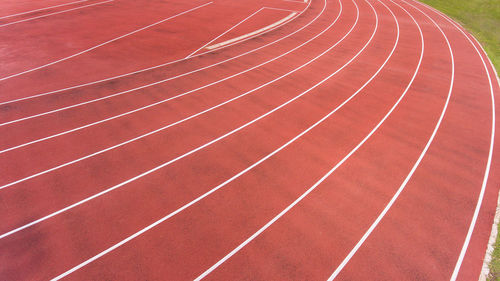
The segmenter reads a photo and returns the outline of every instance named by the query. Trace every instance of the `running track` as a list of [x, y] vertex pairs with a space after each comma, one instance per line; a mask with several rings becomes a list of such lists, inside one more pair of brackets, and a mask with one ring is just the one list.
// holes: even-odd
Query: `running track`
[[[499, 92], [498, 77], [477, 41], [457, 24], [434, 10], [413, 0], [333, 0], [291, 1], [278, 0], [112, 1], [6, 1], [0, 4], [0, 245], [0, 280], [196, 280], [478, 280], [491, 229], [500, 186], [499, 141], [495, 134], [495, 101]], [[248, 38], [244, 36], [268, 25], [268, 29]]]

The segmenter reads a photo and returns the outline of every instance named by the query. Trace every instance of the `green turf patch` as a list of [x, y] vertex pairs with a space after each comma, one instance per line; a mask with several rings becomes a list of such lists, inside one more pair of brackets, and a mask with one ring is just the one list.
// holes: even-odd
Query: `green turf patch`
[[[494, 250], [492, 256], [492, 260], [489, 265], [490, 269], [490, 273], [488, 277], [488, 281], [493, 281], [500, 280], [500, 240], [497, 234], [497, 239], [494, 246]], [[500, 230], [499, 228], [499, 232], [500, 234]]]
[[[500, 69], [500, 0], [419, 0], [422, 2], [430, 5], [448, 15], [458, 22], [470, 32], [479, 40], [498, 72]], [[488, 280], [493, 281], [500, 280], [500, 235], [497, 235], [497, 237], [492, 256], [492, 260], [489, 266], [490, 272]], [[500, 234], [500, 223], [497, 231]]]

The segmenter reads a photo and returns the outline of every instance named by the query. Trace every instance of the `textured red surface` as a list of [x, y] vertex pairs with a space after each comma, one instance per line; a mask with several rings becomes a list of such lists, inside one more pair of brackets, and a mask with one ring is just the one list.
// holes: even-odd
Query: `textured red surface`
[[[312, 0], [311, 4], [276, 0], [242, 1], [216, 0], [207, 5], [63, 61], [0, 81], [0, 236], [0, 261], [0, 280], [46, 280], [70, 270], [175, 211], [243, 171], [224, 186], [166, 220], [66, 276], [73, 280], [192, 280], [210, 268], [286, 208], [350, 153], [356, 151], [299, 203], [205, 277], [214, 280], [325, 280], [334, 272], [394, 196], [426, 146], [444, 109], [444, 118], [427, 152], [394, 204], [338, 275], [337, 280], [445, 280], [451, 278], [479, 198], [490, 151], [492, 116], [490, 85], [481, 58], [467, 37], [442, 16], [416, 2], [363, 0]], [[54, 62], [209, 2], [117, 0], [104, 4], [0, 28], [0, 79]], [[481, 210], [457, 279], [472, 280], [478, 279], [495, 211], [499, 185], [499, 145], [496, 141]], [[264, 6], [302, 11], [298, 17], [270, 32], [232, 46], [189, 58], [184, 58]], [[217, 43], [256, 30], [287, 16], [289, 12], [265, 9], [240, 26], [212, 43]], [[70, 2], [10, 1], [1, 4], [2, 16]], [[98, 2], [88, 1], [3, 19], [1, 24]], [[493, 93], [498, 97], [499, 85], [484, 53], [480, 51], [492, 80]], [[300, 135], [335, 108], [339, 109], [307, 133]], [[270, 157], [249, 170], [245, 169], [272, 153]], [[275, 154], [276, 150], [300, 134], [297, 139]], [[391, 112], [372, 136], [368, 134]], [[443, 35], [427, 14], [443, 29]], [[407, 94], [397, 103], [410, 83]], [[152, 69], [126, 74], [159, 65]], [[368, 135], [367, 141], [356, 147]]]

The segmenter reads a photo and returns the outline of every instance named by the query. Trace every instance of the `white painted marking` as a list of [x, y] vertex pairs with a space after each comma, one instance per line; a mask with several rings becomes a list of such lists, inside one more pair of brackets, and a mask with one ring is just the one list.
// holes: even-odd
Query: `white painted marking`
[[298, 13], [299, 11], [287, 9], [280, 8], [270, 7], [263, 7], [263, 9], [277, 10], [280, 11], [293, 12]]
[[82, 0], [78, 1], [72, 2], [69, 3], [52, 6], [38, 9], [24, 12], [19, 13], [5, 16], [0, 17], [0, 19], [3, 19], [17, 16], [36, 12], [50, 9], [60, 7], [83, 2], [87, 2], [89, 0]]
[[301, 1], [297, 0], [283, 0], [289, 2], [301, 3], [301, 4], [309, 2], [306, 0]]
[[[384, 117], [370, 133], [352, 150], [326, 174], [298, 198], [251, 236], [225, 256], [195, 279], [196, 281], [201, 280], [221, 265], [257, 237], [279, 219], [283, 216], [301, 201], [315, 189], [335, 171], [339, 167], [346, 161], [373, 135], [399, 104], [406, 94], [413, 82], [420, 68], [420, 63], [423, 56], [423, 44], [419, 62], [413, 76], [408, 85], [398, 100]], [[379, 1], [381, 3], [389, 10], [395, 20], [397, 28], [397, 36], [396, 41], [390, 54], [383, 64], [371, 78], [352, 96], [348, 99], [351, 99], [372, 81], [383, 68], [393, 54], [399, 41], [399, 24], [394, 14], [386, 5]], [[377, 19], [376, 28], [378, 24], [378, 17], [372, 5], [368, 2], [367, 2], [371, 7], [375, 13]], [[323, 118], [327, 118], [339, 108], [336, 109]]]
[[[212, 67], [229, 61], [266, 47], [290, 36], [302, 30], [311, 24], [324, 13], [325, 5], [322, 11], [310, 22], [294, 32], [288, 35], [266, 45], [260, 47], [251, 51], [205, 67], [179, 75], [162, 80], [125, 91], [120, 92], [104, 97], [85, 102], [51, 111], [31, 116], [30, 116], [0, 124], [0, 127], [6, 125], [45, 115], [87, 104], [109, 98], [152, 86], [203, 70], [207, 69]], [[180, 97], [196, 91], [229, 79], [245, 72], [244, 71], [237, 74], [204, 86], [164, 100], [130, 111], [98, 121], [88, 124], [56, 134], [31, 141], [15, 146], [1, 150], [0, 149], [0, 154], [17, 149], [43, 141], [47, 140], [70, 133], [96, 125], [134, 113], [160, 104]], [[256, 67], [245, 70], [248, 72]], [[0, 189], [1, 189], [8, 186], [1, 186]], [[269, 62], [274, 60], [270, 60]]]
[[262, 7], [255, 12], [250, 15], [227, 30], [202, 46], [195, 51], [188, 55], [186, 58], [188, 58], [192, 56], [205, 47], [222, 36], [224, 35], [238, 26], [252, 17], [263, 9]]
[[29, 21], [42, 18], [48, 17], [54, 15], [60, 14], [76, 10], [94, 6], [103, 4], [115, 1], [113, 0], [106, 0], [108, 1], [104, 1], [87, 5], [82, 6], [65, 10], [47, 14], [25, 19], [12, 22], [4, 24], [0, 24], [0, 28], [1, 27], [9, 26], [15, 24]]
[[[48, 215], [32, 222], [24, 225], [6, 233], [0, 235], [0, 239], [4, 238], [17, 232], [32, 226], [57, 215], [109, 192], [154, 172], [194, 153], [204, 148], [237, 132], [285, 106], [304, 95], [309, 91], [316, 87], [318, 85], [286, 102], [263, 115], [241, 126], [234, 130], [180, 156], [174, 159], [164, 163], [135, 177], [107, 189], [101, 192]], [[292, 73], [297, 71], [308, 65], [331, 50], [346, 38], [350, 34], [357, 22], [356, 22], [345, 36], [325, 51], [305, 64], [287, 73], [252, 90], [253, 91], [257, 90], [285, 77]], [[333, 75], [340, 71], [356, 58], [356, 56], [349, 61], [336, 71]], [[340, 11], [336, 19], [325, 31], [335, 24], [340, 16]], [[6, 186], [0, 187], [5, 189]], [[326, 1], [325, 6], [326, 8]]]
[[240, 36], [223, 42], [206, 47], [206, 49], [210, 50], [218, 48], [226, 45], [231, 44], [244, 39], [254, 36], [272, 28], [282, 24], [283, 23], [287, 21], [293, 17], [298, 13], [294, 12], [282, 19], [272, 24], [257, 30], [250, 33], [246, 34]]
[[87, 49], [77, 53], [49, 63], [33, 68], [14, 74], [4, 77], [0, 78], [0, 81], [2, 81], [15, 77], [28, 73], [44, 68], [75, 57], [93, 50], [131, 35], [146, 29], [162, 23], [166, 21], [190, 12], [208, 5], [214, 2], [209, 2], [207, 3], [188, 10], [154, 23], [139, 29], [133, 31], [100, 44]]
[[[446, 101], [441, 114], [433, 132], [432, 133], [425, 147], [414, 165], [402, 184], [386, 206], [355, 246], [346, 257], [329, 278], [328, 281], [334, 280], [345, 266], [374, 230], [392, 206], [406, 186], [409, 181], [421, 162], [428, 150], [436, 134], [439, 129], [447, 109], [453, 88], [454, 80], [455, 67], [453, 53], [451, 46], [445, 34], [439, 26], [428, 16], [417, 8], [416, 9], [429, 18], [440, 31], [447, 43], [450, 54], [452, 64], [451, 69], [451, 78], [450, 85]], [[393, 3], [402, 8], [400, 5], [390, 0]], [[407, 3], [406, 1], [402, 0], [403, 2]]]

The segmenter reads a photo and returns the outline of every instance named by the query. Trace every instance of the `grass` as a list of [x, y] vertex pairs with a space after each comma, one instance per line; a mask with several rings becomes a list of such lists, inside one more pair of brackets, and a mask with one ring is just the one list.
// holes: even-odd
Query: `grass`
[[[500, 240], [497, 234], [497, 238], [494, 246], [494, 250], [492, 256], [492, 260], [489, 265], [490, 269], [490, 273], [488, 277], [488, 280], [493, 281], [500, 280]], [[500, 230], [499, 228], [499, 232], [500, 234]]]
[[[500, 0], [419, 0], [422, 2], [430, 5], [448, 15], [458, 22], [476, 37], [481, 43], [499, 73], [500, 67]], [[497, 235], [491, 262], [489, 266], [490, 272], [488, 280], [493, 281], [500, 280], [500, 236]], [[500, 235], [500, 223], [497, 231]]]
[[448, 15], [458, 22], [476, 37], [480, 41], [498, 72], [500, 68], [500, 0], [420, 0], [420, 2], [428, 4]]

